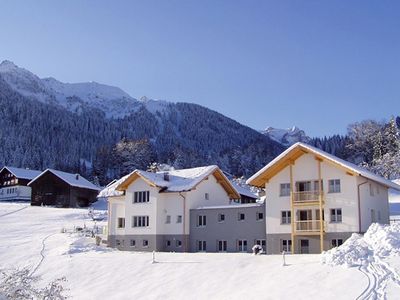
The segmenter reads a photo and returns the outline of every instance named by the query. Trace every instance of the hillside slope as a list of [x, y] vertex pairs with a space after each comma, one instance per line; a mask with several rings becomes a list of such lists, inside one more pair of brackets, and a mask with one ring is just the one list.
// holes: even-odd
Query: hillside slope
[[[75, 84], [72, 89], [68, 84], [58, 83], [53, 79], [42, 80], [28, 71], [22, 70], [9, 62], [3, 63], [0, 74], [0, 125], [2, 129], [0, 133], [0, 165], [9, 165], [39, 169], [51, 167], [67, 171], [78, 171], [83, 172], [96, 161], [97, 153], [105, 147], [109, 149], [123, 138], [138, 140], [145, 139], [150, 140], [157, 162], [167, 162], [176, 167], [192, 167], [209, 164], [217, 164], [230, 173], [237, 175], [251, 175], [283, 150], [283, 146], [258, 132], [216, 112], [196, 104], [182, 103], [173, 103], [148, 99], [137, 100], [129, 96], [115, 99], [115, 95], [125, 95], [121, 89], [95, 84]], [[62, 97], [50, 91], [49, 86], [67, 96], [65, 103]], [[111, 170], [116, 163], [110, 156], [107, 167]], [[108, 177], [120, 176], [111, 172]], [[107, 115], [107, 111], [113, 111], [112, 117]], [[80, 105], [70, 105], [72, 100]], [[96, 92], [89, 90], [95, 86]], [[121, 103], [126, 100], [131, 105]], [[87, 163], [82, 169], [82, 161]], [[106, 103], [106, 108], [99, 104]], [[64, 87], [55, 87], [59, 84]]]

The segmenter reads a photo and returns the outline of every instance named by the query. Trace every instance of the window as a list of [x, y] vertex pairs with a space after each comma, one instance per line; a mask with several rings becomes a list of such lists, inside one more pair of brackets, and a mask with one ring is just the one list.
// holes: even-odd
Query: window
[[290, 183], [283, 183], [281, 184], [280, 185], [280, 196], [282, 197], [286, 196], [290, 196]]
[[281, 224], [291, 224], [291, 211], [281, 211]]
[[256, 215], [256, 220], [263, 220], [264, 219], [264, 215], [263, 212], [257, 212]]
[[178, 247], [178, 248], [182, 246], [182, 241], [180, 240], [176, 240], [176, 247]]
[[369, 184], [370, 196], [374, 196], [374, 192], [373, 185], [371, 184]]
[[197, 227], [202, 227], [206, 226], [206, 216], [204, 215], [199, 215], [197, 221]]
[[240, 221], [244, 221], [245, 219], [245, 214], [243, 213], [238, 213], [238, 220]]
[[205, 193], [205, 200], [209, 200], [209, 193]]
[[172, 241], [168, 240], [166, 242], [166, 247], [170, 247], [171, 246], [171, 242]]
[[148, 247], [149, 245], [149, 244], [148, 240], [143, 240], [143, 247]]
[[118, 221], [117, 224], [118, 222], [117, 227], [120, 228], [125, 228], [125, 218], [120, 217], [116, 220]]
[[218, 214], [218, 222], [221, 223], [225, 221], [225, 214], [220, 214], [222, 213]]
[[118, 238], [116, 241], [116, 246], [121, 246], [121, 242]]
[[328, 181], [329, 185], [328, 193], [340, 193], [341, 191], [340, 183], [340, 179], [333, 179]]
[[136, 241], [134, 240], [130, 240], [130, 245], [131, 247], [135, 247], [136, 245]]
[[291, 252], [292, 245], [292, 241], [290, 240], [281, 240], [281, 251], [290, 252]]
[[343, 222], [342, 221], [342, 209], [338, 208], [334, 209], [331, 209], [330, 212], [331, 212], [330, 217], [330, 222], [335, 223]]
[[264, 239], [257, 239], [256, 241], [256, 245], [260, 245], [263, 249], [265, 252], [266, 248], [266, 240]]
[[247, 240], [238, 240], [238, 251], [241, 252], [247, 252]]
[[218, 243], [218, 251], [221, 252], [226, 252], [227, 250], [227, 241], [225, 240], [219, 240]]
[[198, 241], [198, 251], [206, 251], [206, 241]]
[[149, 202], [149, 196], [150, 192], [148, 191], [136, 191], [138, 192], [134, 192], [134, 196], [133, 203], [140, 203]]
[[166, 222], [164, 223], [169, 224], [171, 223], [171, 217], [172, 216], [168, 215], [166, 217]]
[[177, 218], [176, 223], [182, 223], [182, 215], [178, 215]]
[[338, 247], [343, 244], [343, 239], [332, 239], [331, 243], [332, 247]]
[[149, 216], [133, 216], [132, 219], [132, 227], [148, 227], [149, 225]]

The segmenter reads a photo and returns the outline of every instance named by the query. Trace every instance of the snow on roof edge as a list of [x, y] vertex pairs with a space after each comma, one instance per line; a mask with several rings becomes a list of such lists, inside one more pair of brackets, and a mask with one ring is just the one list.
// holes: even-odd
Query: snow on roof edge
[[77, 174], [78, 175], [79, 175], [80, 180], [84, 180], [87, 182], [83, 182], [87, 184], [77, 184], [69, 181], [65, 178], [64, 178], [58, 173], [61, 173], [74, 176], [75, 174], [65, 172], [48, 168], [42, 172], [28, 183], [28, 187], [29, 186], [35, 181], [47, 172], [47, 171], [50, 172], [68, 184], [74, 187], [81, 188], [83, 188], [93, 190], [100, 191], [101, 189], [92, 183], [82, 176], [83, 175]]
[[279, 155], [269, 163], [249, 178], [246, 182], [248, 184], [259, 176], [280, 160], [284, 157], [290, 152], [294, 149], [298, 147], [302, 147], [312, 152], [320, 155], [328, 160], [332, 161], [358, 174], [358, 175], [382, 184], [386, 186], [400, 191], [400, 185], [395, 183], [371, 172], [365, 169], [354, 164], [339, 158], [322, 150], [310, 145], [301, 142], [297, 142]]

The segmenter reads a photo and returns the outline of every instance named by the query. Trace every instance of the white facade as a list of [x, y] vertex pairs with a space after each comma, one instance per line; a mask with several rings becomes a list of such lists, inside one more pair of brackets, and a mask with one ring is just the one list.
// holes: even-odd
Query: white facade
[[296, 143], [281, 154], [250, 178], [246, 183], [260, 187], [265, 187], [266, 195], [266, 223], [267, 245], [271, 253], [278, 253], [284, 251], [289, 251], [293, 253], [316, 253], [339, 245], [355, 232], [364, 233], [372, 223], [389, 223], [389, 212], [388, 189], [400, 190], [400, 186], [375, 174], [314, 147], [303, 143]]
[[27, 186], [15, 185], [14, 186], [10, 186], [4, 187], [0, 189], [0, 201], [10, 201], [15, 200], [26, 201], [30, 201], [31, 199], [31, 188]]
[[[323, 187], [324, 205], [325, 232], [365, 232], [373, 220], [371, 217], [375, 213], [375, 222], [389, 223], [388, 200], [388, 191], [387, 187], [375, 182], [359, 176], [354, 176], [347, 173], [345, 169], [339, 168], [328, 162], [322, 160], [321, 165], [321, 175]], [[281, 211], [291, 211], [290, 196], [280, 196], [280, 185], [286, 183], [290, 183], [290, 166], [287, 166], [272, 178], [265, 185], [267, 198], [266, 205], [266, 227], [267, 233], [292, 233], [291, 224], [281, 224]], [[310, 181], [313, 182], [318, 180], [318, 162], [313, 154], [304, 154], [293, 163], [292, 167], [293, 179], [294, 185], [298, 182]], [[330, 213], [331, 209], [341, 209], [342, 215], [342, 222], [330, 222]], [[336, 180], [340, 180], [340, 193], [329, 193], [329, 180]], [[312, 206], [302, 206], [301, 210], [312, 209], [312, 220], [316, 219], [318, 207]], [[358, 188], [360, 189], [361, 230], [359, 226]], [[369, 193], [371, 185], [373, 192]], [[294, 186], [294, 192], [296, 192], [296, 187]]]
[[[109, 197], [109, 222], [108, 235], [117, 237], [122, 240], [121, 236], [154, 236], [188, 236], [190, 233], [190, 210], [202, 206], [209, 206], [228, 205], [231, 201], [227, 192], [214, 175], [210, 174], [201, 181], [193, 188], [187, 191], [177, 192], [165, 192], [162, 188], [153, 186], [150, 182], [140, 177], [131, 182], [125, 191], [124, 195]], [[149, 201], [139, 203], [133, 201], [137, 192], [148, 192], [149, 196]], [[140, 227], [134, 226], [134, 216], [139, 217], [148, 217], [148, 225]], [[124, 218], [125, 226], [121, 229], [118, 218]]]

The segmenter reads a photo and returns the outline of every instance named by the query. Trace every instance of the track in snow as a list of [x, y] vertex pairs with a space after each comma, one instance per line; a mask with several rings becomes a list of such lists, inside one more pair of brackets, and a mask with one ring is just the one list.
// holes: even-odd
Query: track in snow
[[387, 284], [391, 279], [399, 285], [400, 285], [400, 276], [384, 262], [380, 258], [375, 258], [375, 260], [370, 262], [365, 266], [360, 266], [359, 271], [363, 273], [368, 279], [368, 285], [364, 291], [355, 299], [359, 300], [386, 299], [385, 294]]
[[28, 206], [29, 208], [28, 204], [27, 206], [25, 206], [16, 210], [0, 215], [0, 217], [2, 217], [12, 214], [16, 213], [27, 208]]
[[44, 251], [45, 253], [45, 243], [47, 239], [56, 234], [57, 233], [52, 233], [54, 234], [47, 235], [44, 239], [43, 237], [42, 244], [42, 248], [40, 252], [40, 254], [41, 258], [39, 262], [30, 274], [31, 277], [38, 269], [41, 265], [45, 258]]

